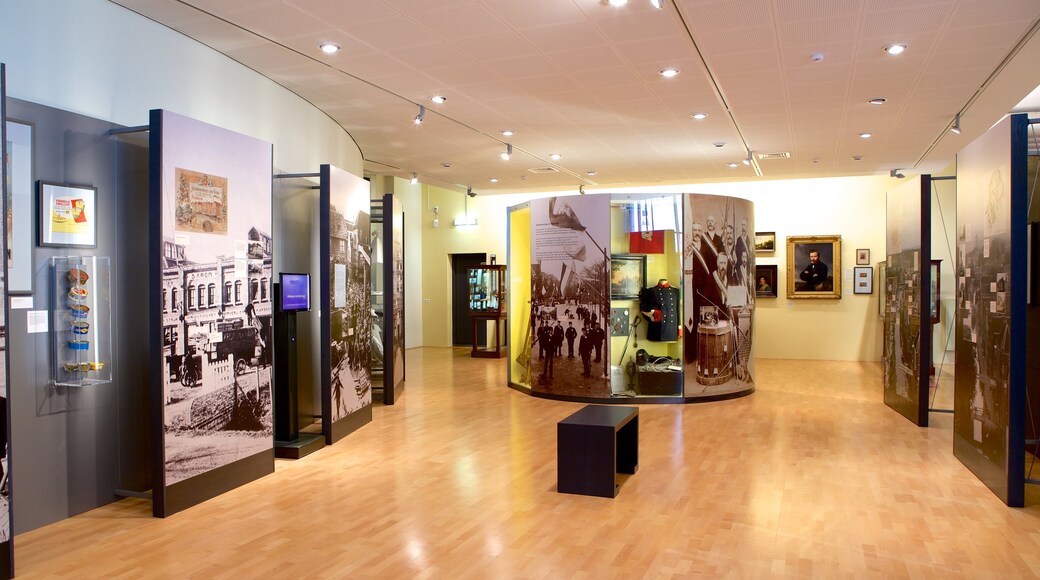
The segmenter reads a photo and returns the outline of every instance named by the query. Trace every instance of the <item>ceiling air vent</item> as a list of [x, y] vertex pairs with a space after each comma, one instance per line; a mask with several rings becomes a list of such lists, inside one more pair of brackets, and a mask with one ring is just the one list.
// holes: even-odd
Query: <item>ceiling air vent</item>
[[790, 158], [790, 152], [779, 152], [777, 153], [759, 153], [758, 156], [759, 160], [765, 160], [786, 159]]
[[556, 173], [559, 171], [552, 167], [538, 167], [536, 168], [531, 168], [527, 170], [531, 172], [537, 174], [547, 174]]

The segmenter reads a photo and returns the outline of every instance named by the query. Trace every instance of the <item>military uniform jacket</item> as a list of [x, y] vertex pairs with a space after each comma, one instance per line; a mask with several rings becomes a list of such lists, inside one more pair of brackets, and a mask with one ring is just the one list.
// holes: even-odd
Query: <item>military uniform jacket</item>
[[640, 310], [645, 313], [654, 310], [661, 310], [661, 321], [655, 321], [652, 317], [647, 319], [647, 339], [653, 341], [674, 341], [678, 339], [680, 319], [679, 312], [679, 304], [680, 290], [673, 287], [656, 286], [643, 289], [640, 296]]

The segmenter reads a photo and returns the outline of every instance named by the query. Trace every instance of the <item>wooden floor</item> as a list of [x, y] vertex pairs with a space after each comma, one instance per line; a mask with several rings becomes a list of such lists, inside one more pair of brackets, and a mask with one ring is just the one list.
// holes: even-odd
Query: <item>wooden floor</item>
[[16, 560], [18, 577], [335, 578], [608, 578], [712, 576], [751, 577], [1040, 577], [1040, 507], [1031, 495], [1027, 509], [1008, 509], [952, 456], [950, 415], [933, 415], [933, 428], [919, 429], [882, 404], [879, 364], [761, 360], [758, 364], [758, 392], [739, 400], [693, 405], [648, 405], [640, 408], [640, 467], [613, 500], [556, 493], [555, 423], [581, 405], [536, 399], [505, 387], [505, 360], [471, 359], [467, 350], [418, 349], [408, 351], [408, 386], [398, 406], [374, 408], [374, 422], [337, 444], [297, 462], [279, 460], [275, 474], [164, 520], [151, 519], [148, 501], [128, 500], [16, 537]]

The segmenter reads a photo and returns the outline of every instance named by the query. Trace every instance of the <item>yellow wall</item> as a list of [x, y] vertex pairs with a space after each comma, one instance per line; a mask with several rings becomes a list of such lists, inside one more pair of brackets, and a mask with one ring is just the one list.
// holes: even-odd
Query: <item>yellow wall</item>
[[[509, 267], [507, 271], [509, 280], [508, 311], [512, 317], [510, 321], [510, 339], [511, 350], [509, 379], [512, 383], [530, 385], [530, 377], [526, 374], [531, 368], [519, 363], [518, 359], [529, 359], [531, 354], [529, 347], [531, 336], [530, 322], [531, 312], [530, 304], [531, 296], [531, 267]], [[530, 264], [531, 248], [531, 212], [529, 206], [517, 209], [509, 214], [510, 238], [508, 259], [510, 264]]]

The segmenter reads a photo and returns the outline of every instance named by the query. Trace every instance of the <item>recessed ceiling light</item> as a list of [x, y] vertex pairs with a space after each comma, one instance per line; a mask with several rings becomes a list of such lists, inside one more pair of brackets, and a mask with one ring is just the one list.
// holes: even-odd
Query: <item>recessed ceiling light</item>
[[444, 162], [440, 165], [444, 168], [448, 168], [452, 167], [452, 164], [449, 162]]
[[861, 161], [863, 158], [863, 156], [861, 155], [856, 155], [851, 158], [856, 161]]
[[731, 162], [726, 165], [731, 168], [735, 168], [739, 167], [740, 164], [739, 163]]
[[668, 69], [663, 69], [659, 71], [660, 75], [666, 78], [670, 78], [674, 77], [678, 75], [680, 71], [678, 69], [670, 68], [666, 68]]
[[725, 142], [715, 142], [714, 144], [713, 142], [713, 146], [717, 148], [721, 148], [725, 146]]
[[863, 139], [867, 139], [871, 137], [872, 137], [872, 133], [866, 132], [864, 132], [859, 134], [859, 137]]
[[883, 98], [873, 98], [868, 101], [869, 104], [874, 105], [881, 105], [885, 103], [887, 99]]
[[498, 178], [491, 178], [488, 180], [492, 183], [497, 183], [499, 181]]
[[594, 170], [590, 170], [586, 172], [587, 177], [588, 176], [594, 176], [598, 173]]
[[502, 136], [510, 137], [514, 135], [514, 131], [512, 130], [505, 130], [501, 131]]
[[810, 58], [811, 63], [819, 63], [825, 60], [825, 54], [817, 52], [811, 55]]
[[612, 6], [618, 7], [622, 6], [626, 4], [628, 0], [609, 0], [609, 4]]
[[334, 54], [340, 50], [341, 46], [335, 43], [327, 42], [319, 44], [320, 50], [327, 54]]
[[889, 55], [897, 55], [905, 51], [907, 46], [903, 44], [892, 44], [883, 48]]
[[442, 104], [448, 99], [444, 96], [440, 95], [436, 95], [432, 97], [431, 96], [431, 101], [435, 103], [436, 104]]
[[696, 120], [701, 120], [705, 119], [708, 115], [708, 113], [699, 112], [691, 114], [691, 117]]
[[550, 154], [550, 159], [557, 161], [561, 159], [562, 155], [557, 153], [554, 153]]

